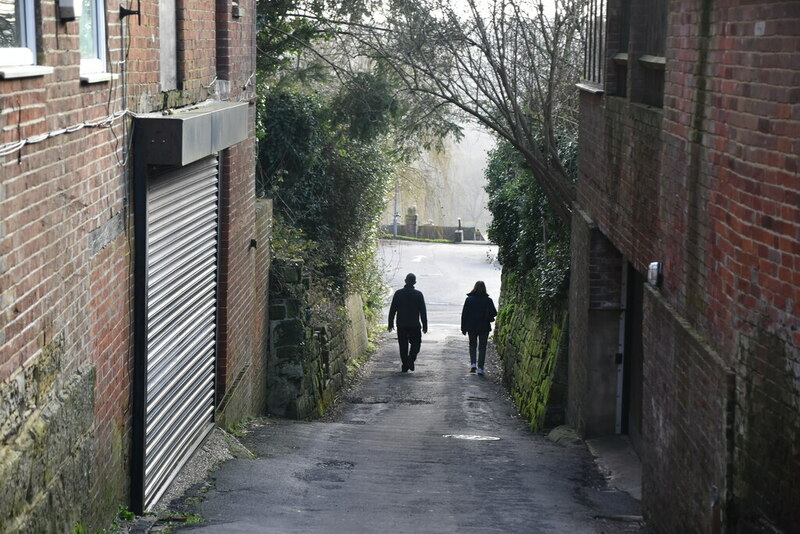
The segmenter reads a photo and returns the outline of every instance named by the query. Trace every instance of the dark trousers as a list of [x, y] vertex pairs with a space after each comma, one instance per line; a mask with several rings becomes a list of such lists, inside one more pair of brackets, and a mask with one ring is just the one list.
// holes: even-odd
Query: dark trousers
[[483, 369], [485, 361], [489, 332], [480, 332], [468, 331], [469, 343], [469, 347], [470, 361], [472, 365], [476, 364], [476, 355], [477, 357], [477, 367]]
[[399, 345], [400, 355], [403, 368], [409, 368], [410, 364], [414, 363], [419, 352], [421, 344], [421, 327], [405, 327], [397, 326], [397, 334]]

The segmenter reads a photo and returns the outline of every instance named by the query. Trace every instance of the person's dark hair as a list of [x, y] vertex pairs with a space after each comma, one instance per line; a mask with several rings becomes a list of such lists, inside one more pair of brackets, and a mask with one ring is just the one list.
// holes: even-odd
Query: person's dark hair
[[416, 283], [416, 276], [412, 273], [408, 273], [405, 278], [405, 283], [408, 284], [412, 285]]
[[485, 283], [482, 281], [477, 281], [474, 287], [468, 295], [473, 295], [486, 296], [488, 295]]

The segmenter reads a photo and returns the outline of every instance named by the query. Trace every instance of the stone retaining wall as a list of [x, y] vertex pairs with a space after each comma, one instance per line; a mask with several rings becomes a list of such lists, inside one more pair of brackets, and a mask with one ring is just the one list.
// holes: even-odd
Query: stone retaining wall
[[532, 430], [536, 431], [564, 424], [567, 401], [567, 313], [564, 309], [553, 314], [546, 322], [536, 313], [535, 304], [527, 303], [518, 295], [504, 272], [503, 281], [503, 293], [494, 336], [498, 353], [503, 361], [504, 381], [520, 412], [529, 422]]
[[[63, 373], [64, 343], [61, 338], [48, 343], [32, 365], [22, 369], [0, 385], [0, 532], [8, 533], [27, 532], [71, 532], [90, 516], [92, 480], [98, 476], [94, 467], [97, 443], [94, 426], [96, 367], [86, 364], [71, 373]], [[116, 481], [117, 486], [124, 486], [123, 481]]]
[[367, 329], [362, 300], [358, 295], [347, 297], [342, 305], [343, 309], [340, 318], [327, 324], [314, 324], [307, 302], [308, 279], [304, 276], [302, 262], [276, 261], [272, 269], [274, 284], [270, 304], [270, 351], [267, 369], [267, 410], [274, 415], [295, 419], [305, 419], [321, 415], [333, 402], [335, 393], [345, 384], [349, 362], [365, 353], [367, 349]]

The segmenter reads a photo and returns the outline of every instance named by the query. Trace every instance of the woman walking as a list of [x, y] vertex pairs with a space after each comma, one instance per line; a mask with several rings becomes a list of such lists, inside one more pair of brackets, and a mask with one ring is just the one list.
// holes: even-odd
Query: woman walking
[[463, 335], [469, 335], [470, 372], [483, 375], [488, 338], [492, 323], [497, 315], [497, 311], [492, 300], [488, 295], [485, 283], [481, 281], [477, 281], [472, 291], [468, 293], [462, 310], [461, 321], [461, 330]]

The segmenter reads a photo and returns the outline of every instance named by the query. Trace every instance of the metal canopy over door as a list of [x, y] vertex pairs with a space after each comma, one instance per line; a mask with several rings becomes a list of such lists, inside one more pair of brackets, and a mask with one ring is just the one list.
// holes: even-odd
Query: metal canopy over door
[[217, 156], [212, 156], [164, 173], [148, 175], [144, 187], [146, 214], [137, 214], [139, 220], [146, 219], [146, 246], [138, 251], [146, 279], [139, 282], [144, 319], [137, 336], [144, 349], [143, 406], [138, 412], [143, 418], [143, 463], [141, 477], [141, 508], [146, 510], [155, 504], [182, 467], [214, 426], [217, 288], [219, 176]]

